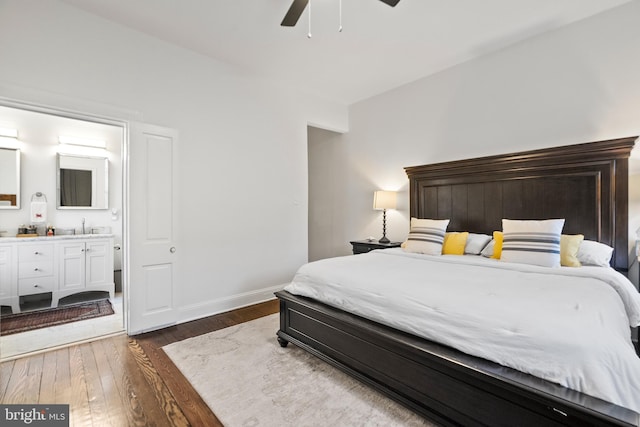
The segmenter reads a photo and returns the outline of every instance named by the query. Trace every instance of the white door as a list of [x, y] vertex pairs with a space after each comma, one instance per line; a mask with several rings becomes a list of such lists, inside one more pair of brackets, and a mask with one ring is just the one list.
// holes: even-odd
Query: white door
[[161, 328], [175, 323], [177, 318], [175, 279], [179, 253], [176, 240], [177, 219], [177, 178], [176, 173], [177, 131], [143, 124], [136, 124], [131, 127], [129, 154], [129, 215], [129, 273], [128, 277], [129, 301], [129, 314], [128, 331], [130, 335]]
[[19, 312], [19, 303], [17, 285], [16, 268], [14, 262], [17, 258], [14, 254], [14, 249], [15, 245], [10, 245], [6, 246], [0, 246], [0, 305], [12, 305], [13, 314]]
[[85, 259], [86, 264], [85, 268], [86, 286], [88, 288], [113, 283], [113, 246], [110, 240], [90, 240], [86, 242]]
[[58, 244], [59, 268], [59, 273], [58, 290], [63, 291], [85, 288], [85, 242], [71, 242]]

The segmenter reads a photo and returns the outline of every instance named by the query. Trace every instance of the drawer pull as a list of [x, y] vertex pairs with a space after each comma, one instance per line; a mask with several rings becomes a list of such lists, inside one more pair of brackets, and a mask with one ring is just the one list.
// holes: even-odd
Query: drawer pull
[[40, 270], [37, 266], [36, 268], [35, 266], [34, 271], [40, 271]]
[[40, 253], [37, 251], [34, 252], [35, 255], [39, 255]]
[[34, 285], [35, 288], [39, 288], [40, 286], [37, 284]]

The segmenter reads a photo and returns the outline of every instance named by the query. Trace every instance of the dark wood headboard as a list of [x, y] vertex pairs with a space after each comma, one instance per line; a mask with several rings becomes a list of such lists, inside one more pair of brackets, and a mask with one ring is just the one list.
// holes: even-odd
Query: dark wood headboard
[[410, 180], [410, 215], [417, 218], [450, 219], [449, 230], [491, 234], [494, 230], [502, 230], [502, 219], [536, 219], [565, 218], [564, 234], [584, 234], [585, 238], [602, 242], [614, 248], [612, 267], [625, 272], [628, 268], [628, 159], [637, 137], [626, 138], [455, 161], [404, 168]]

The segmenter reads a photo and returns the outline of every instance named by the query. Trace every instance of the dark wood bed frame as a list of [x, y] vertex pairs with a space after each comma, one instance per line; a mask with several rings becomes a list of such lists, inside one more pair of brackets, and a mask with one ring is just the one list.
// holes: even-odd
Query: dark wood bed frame
[[[277, 333], [280, 344], [285, 347], [289, 341], [368, 384], [433, 421], [445, 425], [484, 426], [640, 426], [640, 414], [532, 376], [393, 329], [304, 297], [283, 291], [275, 293], [280, 301], [280, 329]], [[581, 233], [588, 239], [601, 241], [615, 248], [611, 266], [624, 272], [628, 267], [628, 157], [637, 137], [620, 139], [406, 168], [410, 183], [410, 213], [412, 217], [450, 219], [449, 230], [489, 233], [501, 229], [501, 218], [522, 219], [566, 218], [564, 234]]]

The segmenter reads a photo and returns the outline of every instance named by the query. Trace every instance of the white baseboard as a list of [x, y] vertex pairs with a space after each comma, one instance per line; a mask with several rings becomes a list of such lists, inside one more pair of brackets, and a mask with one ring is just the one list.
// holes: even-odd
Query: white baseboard
[[187, 306], [179, 308], [179, 318], [177, 323], [183, 323], [225, 312], [274, 299], [274, 293], [283, 289], [288, 284], [283, 284], [245, 293], [230, 296]]

